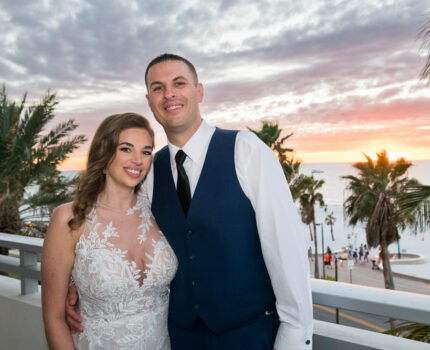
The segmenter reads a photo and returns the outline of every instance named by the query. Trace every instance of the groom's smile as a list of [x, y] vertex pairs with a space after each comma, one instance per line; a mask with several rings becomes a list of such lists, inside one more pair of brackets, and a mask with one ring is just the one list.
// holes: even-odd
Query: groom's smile
[[195, 81], [193, 76], [186, 64], [180, 61], [166, 61], [155, 64], [148, 72], [147, 81], [148, 93], [146, 96], [149, 105], [156, 119], [163, 127], [170, 141], [176, 135], [180, 134], [183, 137], [186, 133], [191, 135], [200, 127], [201, 119], [199, 105], [203, 98], [203, 86]]

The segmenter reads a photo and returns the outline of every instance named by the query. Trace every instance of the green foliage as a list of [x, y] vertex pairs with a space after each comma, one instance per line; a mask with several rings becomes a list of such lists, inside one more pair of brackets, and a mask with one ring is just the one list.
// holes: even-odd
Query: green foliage
[[411, 322], [402, 322], [399, 326], [394, 329], [385, 331], [385, 334], [393, 335], [397, 336], [427, 343], [430, 343], [430, 326]]
[[327, 215], [325, 219], [325, 223], [330, 226], [331, 226], [332, 224], [333, 226], [336, 221], [336, 219], [333, 214], [333, 210], [331, 213]]
[[[317, 257], [318, 247], [316, 228], [315, 215], [315, 205], [318, 203], [322, 208], [325, 205], [322, 193], [317, 191], [324, 185], [325, 181], [321, 179], [319, 181], [312, 176], [307, 176], [301, 175], [298, 179], [297, 186], [298, 190], [298, 196], [300, 204], [300, 210], [302, 222], [308, 225], [313, 227], [313, 237], [314, 239], [315, 253]], [[314, 272], [315, 277], [319, 279], [319, 267], [318, 262], [316, 257], [315, 259]]]
[[336, 220], [336, 219], [333, 214], [333, 212], [332, 212], [325, 217], [325, 222], [329, 227], [330, 225], [330, 229], [332, 241], [334, 241], [335, 240], [333, 232], [333, 225], [335, 224]]
[[321, 208], [325, 205], [322, 193], [317, 191], [324, 185], [325, 181], [321, 179], [319, 181], [312, 176], [303, 176], [300, 181], [300, 185], [301, 191], [300, 190], [299, 200], [301, 208], [301, 214], [303, 222], [308, 225], [315, 221], [315, 205], [318, 203]]
[[289, 139], [293, 134], [291, 133], [283, 137], [281, 135], [283, 130], [279, 127], [277, 123], [272, 123], [267, 121], [263, 121], [261, 130], [256, 130], [249, 128], [248, 129], [255, 134], [268, 146], [276, 153], [290, 188], [294, 200], [297, 200], [300, 190], [300, 177], [299, 173], [301, 162], [295, 155], [294, 149], [284, 147], [285, 141]]
[[295, 157], [294, 150], [290, 148], [286, 148], [283, 146], [286, 140], [290, 138], [293, 134], [293, 132], [283, 137], [281, 137], [282, 130], [277, 123], [271, 123], [267, 121], [263, 121], [261, 130], [255, 130], [248, 128], [251, 132], [256, 134], [259, 138], [277, 154], [279, 160], [287, 180], [290, 185], [292, 180], [299, 172], [301, 161]]
[[[54, 117], [54, 110], [57, 103], [55, 95], [48, 91], [41, 101], [25, 108], [26, 94], [19, 103], [8, 101], [4, 85], [0, 93], [0, 232], [19, 233], [24, 226], [20, 216], [20, 206], [26, 204], [33, 208], [43, 205], [51, 211], [53, 206], [69, 199], [70, 186], [73, 182], [69, 182], [62, 178], [56, 168], [60, 164], [86, 139], [82, 134], [65, 139], [77, 126], [72, 119], [61, 123], [46, 134], [42, 134], [43, 129]], [[39, 192], [28, 199], [24, 199], [25, 189], [36, 184], [39, 188]]]
[[[334, 281], [336, 281], [336, 278], [332, 276], [327, 275], [325, 276], [325, 280]], [[323, 277], [320, 277], [320, 279], [324, 279]]]
[[399, 200], [405, 193], [408, 186], [417, 184], [416, 180], [407, 178], [407, 171], [412, 164], [400, 158], [395, 162], [389, 161], [386, 151], [382, 150], [377, 156], [375, 163], [369, 156], [364, 155], [367, 161], [355, 163], [353, 167], [358, 171], [358, 176], [350, 175], [342, 177], [350, 181], [347, 186], [349, 194], [344, 203], [344, 210], [349, 219], [349, 223], [354, 226], [359, 222], [364, 222], [366, 226], [367, 244], [372, 247], [381, 247], [381, 256], [383, 263], [385, 284], [386, 288], [395, 289], [392, 277], [387, 248], [389, 244], [399, 239], [398, 229], [405, 227], [413, 222], [412, 215], [403, 216], [399, 214]]
[[400, 211], [400, 215], [407, 218], [411, 216], [411, 215], [415, 217], [416, 221], [416, 228], [423, 230], [426, 228], [430, 228], [430, 186], [426, 185], [418, 184], [412, 184], [407, 186], [404, 194], [400, 197], [399, 203]]
[[403, 229], [410, 220], [410, 217], [404, 217], [400, 218], [398, 215], [398, 202], [401, 196], [406, 193], [406, 187], [413, 185], [418, 184], [417, 180], [407, 178], [407, 171], [412, 164], [408, 162], [403, 158], [399, 158], [396, 162], [390, 163], [386, 151], [382, 150], [377, 156], [377, 160], [375, 162], [368, 156], [364, 154], [367, 161], [355, 163], [353, 166], [358, 172], [358, 176], [350, 175], [341, 177], [350, 181], [347, 186], [349, 194], [344, 203], [345, 212], [349, 218], [349, 223], [354, 226], [359, 222], [367, 223], [370, 219], [378, 203], [381, 194], [384, 194], [389, 202], [394, 207], [393, 214], [397, 224]]

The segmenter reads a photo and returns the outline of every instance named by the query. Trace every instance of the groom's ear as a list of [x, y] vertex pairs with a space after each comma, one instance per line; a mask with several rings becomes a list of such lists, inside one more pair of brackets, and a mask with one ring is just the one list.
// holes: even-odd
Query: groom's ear
[[204, 95], [204, 88], [202, 83], [198, 83], [197, 86], [197, 90], [199, 95], [199, 99], [198, 101], [199, 103], [202, 102]]
[[145, 96], [148, 103], [149, 108], [152, 110], [150, 101], [149, 94], [146, 94]]

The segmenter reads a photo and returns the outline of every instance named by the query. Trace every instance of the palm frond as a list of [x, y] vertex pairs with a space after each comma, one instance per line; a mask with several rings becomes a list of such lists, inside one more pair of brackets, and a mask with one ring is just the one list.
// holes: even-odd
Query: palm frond
[[421, 46], [421, 50], [425, 50], [427, 53], [427, 58], [423, 68], [421, 72], [421, 76], [423, 79], [427, 79], [429, 81], [426, 83], [430, 83], [430, 16], [423, 24], [418, 34], [418, 36], [422, 38], [423, 41]]
[[419, 341], [426, 343], [430, 343], [430, 326], [428, 325], [421, 324], [410, 322], [402, 322], [399, 326], [391, 330], [388, 330], [382, 333], [391, 335], [400, 336], [409, 339]]
[[26, 94], [22, 99], [20, 103], [12, 102], [7, 99], [5, 87], [0, 91], [0, 231], [16, 233], [23, 228], [20, 213], [20, 207], [23, 203], [25, 190], [29, 185], [37, 185], [44, 193], [40, 193], [38, 198], [31, 198], [26, 203], [31, 206], [43, 203], [47, 206], [48, 201], [58, 204], [66, 199], [68, 183], [60, 181], [56, 166], [65, 160], [86, 138], [82, 135], [73, 136], [68, 140], [63, 140], [78, 126], [71, 120], [61, 123], [45, 135], [41, 135], [43, 130], [54, 117], [54, 110], [57, 103], [54, 94], [48, 92], [39, 102], [25, 108]]

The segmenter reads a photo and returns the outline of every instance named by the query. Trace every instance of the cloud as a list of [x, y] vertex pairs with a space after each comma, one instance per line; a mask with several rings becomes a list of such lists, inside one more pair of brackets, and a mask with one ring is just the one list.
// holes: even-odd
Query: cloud
[[[384, 137], [379, 125], [390, 128], [389, 122], [400, 130], [389, 132], [403, 138], [407, 144], [416, 145], [427, 137], [415, 129], [428, 125], [427, 87], [418, 79], [424, 59], [418, 55], [420, 44], [417, 35], [429, 6], [425, 0], [338, 1], [332, 2], [321, 0], [286, 1], [266, 0], [239, 1], [231, 0], [200, 2], [196, 0], [178, 1], [123, 1], [107, 0], [58, 2], [50, 0], [14, 1], [0, 0], [0, 26], [7, 29], [0, 32], [0, 76], [11, 97], [20, 97], [27, 90], [30, 98], [38, 98], [49, 88], [57, 92], [60, 99], [59, 118], [71, 115], [91, 124], [87, 129], [90, 133], [99, 121], [111, 111], [137, 110], [150, 115], [144, 100], [145, 90], [143, 81], [146, 64], [155, 56], [164, 52], [175, 52], [188, 58], [196, 65], [200, 78], [205, 84], [205, 102], [200, 106], [206, 119], [221, 126], [243, 128], [247, 125], [256, 126], [264, 119], [276, 120], [290, 129], [296, 128], [297, 140], [302, 140], [305, 148], [321, 140], [316, 146], [332, 149], [348, 141], [341, 134], [347, 130], [354, 130], [348, 144], [363, 144], [369, 140], [363, 134], [379, 139]], [[337, 133], [336, 141], [328, 142], [326, 138]], [[367, 123], [370, 129], [366, 131], [359, 127]], [[410, 141], [405, 132], [415, 135]], [[306, 143], [306, 135], [313, 135]]]

